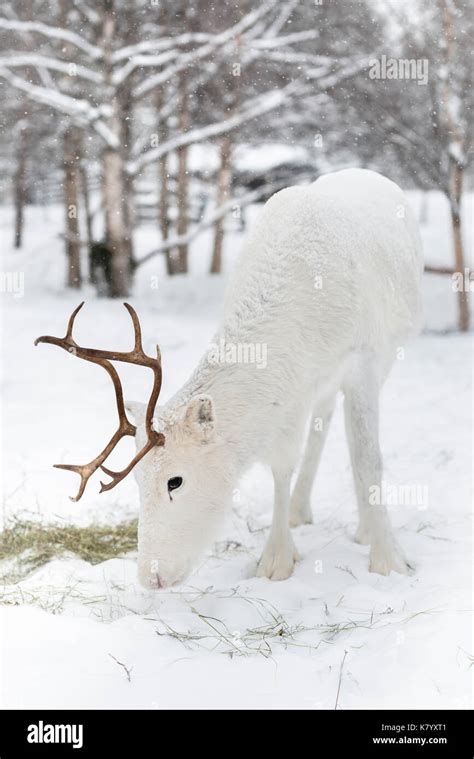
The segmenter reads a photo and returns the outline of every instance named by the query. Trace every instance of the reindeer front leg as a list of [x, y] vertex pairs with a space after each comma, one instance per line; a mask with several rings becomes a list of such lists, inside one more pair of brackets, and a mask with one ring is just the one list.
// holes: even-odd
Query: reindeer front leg
[[274, 506], [273, 519], [266, 545], [257, 568], [257, 577], [265, 576], [272, 580], [285, 580], [292, 574], [295, 562], [299, 557], [290, 531], [289, 522], [291, 470], [272, 467], [274, 482]]

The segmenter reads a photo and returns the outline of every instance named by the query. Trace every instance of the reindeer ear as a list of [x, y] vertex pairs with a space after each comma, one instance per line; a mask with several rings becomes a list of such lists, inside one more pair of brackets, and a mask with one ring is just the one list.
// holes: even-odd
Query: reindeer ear
[[187, 429], [197, 440], [207, 443], [213, 438], [215, 430], [215, 412], [213, 402], [211, 397], [207, 395], [200, 395], [191, 399], [186, 409], [184, 421]]
[[125, 401], [125, 408], [127, 412], [129, 412], [132, 418], [131, 421], [138, 426], [144, 423], [145, 419], [147, 405], [143, 403], [139, 402], [131, 401]]

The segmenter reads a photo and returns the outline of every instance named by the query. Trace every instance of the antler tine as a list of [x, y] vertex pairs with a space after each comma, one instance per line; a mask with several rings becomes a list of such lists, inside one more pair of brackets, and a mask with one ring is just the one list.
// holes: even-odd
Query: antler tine
[[69, 318], [66, 333], [66, 335], [62, 338], [44, 335], [37, 338], [34, 342], [35, 346], [41, 343], [48, 343], [57, 345], [67, 350], [71, 347], [75, 347], [76, 344], [72, 335], [73, 328], [76, 316], [82, 308], [84, 304], [84, 300], [76, 307]]
[[87, 465], [75, 465], [59, 464], [55, 464], [54, 467], [56, 468], [74, 472], [80, 475], [81, 481], [80, 486], [78, 492], [76, 496], [69, 496], [69, 499], [74, 502], [79, 501], [83, 494], [88, 481], [93, 472], [97, 470], [94, 469], [89, 473]]
[[66, 334], [64, 338], [59, 338], [52, 336], [42, 336], [36, 339], [34, 344], [45, 343], [53, 344], [68, 350], [73, 346], [75, 355], [78, 357], [101, 366], [107, 371], [113, 383], [116, 397], [117, 409], [120, 423], [124, 430], [129, 429], [128, 434], [135, 434], [136, 427], [130, 423], [127, 418], [124, 404], [122, 386], [117, 371], [107, 358], [110, 352], [84, 348], [78, 346], [73, 337], [73, 328], [76, 316], [84, 304], [83, 300], [72, 313], [69, 319]]
[[135, 339], [133, 352], [140, 355], [144, 355], [142, 343], [142, 338], [141, 327], [139, 321], [138, 316], [136, 312], [130, 304], [125, 303], [123, 304], [129, 313], [131, 317], [133, 325], [134, 331], [134, 335]]
[[155, 437], [151, 438], [147, 442], [132, 460], [126, 468], [118, 472], [109, 469], [102, 465], [101, 468], [103, 472], [112, 478], [109, 483], [104, 483], [101, 481], [100, 493], [104, 492], [113, 488], [132, 471], [135, 466], [153, 447], [157, 446], [164, 445], [165, 439], [163, 433], [154, 433]]
[[123, 422], [121, 419], [119, 427], [101, 453], [90, 462], [83, 465], [59, 464], [53, 465], [57, 468], [77, 473], [81, 479], [79, 490], [75, 497], [70, 496], [70, 500], [74, 502], [79, 501], [83, 494], [88, 481], [93, 474], [98, 470], [122, 438], [127, 435], [134, 435], [136, 427], [133, 427], [133, 432], [129, 431], [126, 427], [123, 427]]
[[116, 370], [108, 361], [97, 359], [93, 362], [102, 366], [109, 374], [113, 382], [115, 391], [117, 408], [119, 419], [119, 425], [116, 431], [101, 453], [90, 462], [84, 465], [62, 464], [55, 464], [55, 468], [71, 471], [77, 473], [81, 479], [79, 490], [75, 497], [70, 496], [70, 500], [74, 502], [79, 501], [83, 494], [88, 481], [92, 475], [96, 472], [122, 438], [126, 436], [134, 436], [136, 432], [136, 427], [130, 423], [126, 415], [123, 398], [122, 386]]
[[76, 308], [72, 313], [70, 317], [68, 322], [66, 335], [64, 339], [67, 340], [71, 340], [74, 342], [72, 335], [73, 328], [76, 316], [81, 309], [85, 305], [83, 300]]
[[[164, 435], [153, 430], [153, 415], [161, 387], [162, 376], [160, 351], [157, 345], [157, 359], [147, 356], [143, 350], [141, 329], [138, 317], [134, 309], [128, 303], [124, 304], [131, 316], [135, 337], [133, 350], [126, 352], [101, 350], [79, 346], [73, 338], [73, 329], [76, 316], [85, 303], [83, 301], [70, 316], [65, 337], [41, 336], [35, 340], [35, 345], [42, 343], [54, 344], [68, 351], [72, 349], [76, 356], [90, 362], [102, 366], [108, 373], [114, 386], [119, 424], [116, 431], [101, 453], [90, 462], [84, 465], [62, 464], [55, 465], [56, 468], [72, 471], [78, 474], [81, 480], [77, 495], [70, 500], [77, 502], [82, 496], [89, 479], [100, 466], [112, 479], [111, 483], [102, 483], [100, 492], [111, 489], [129, 474], [133, 468], [146, 454], [152, 447], [164, 444]], [[113, 472], [102, 465], [124, 436], [135, 436], [136, 428], [129, 420], [126, 413], [121, 382], [118, 373], [110, 361], [118, 361], [145, 366], [152, 369], [154, 376], [153, 386], [146, 412], [146, 424], [147, 442], [122, 472]]]
[[[100, 467], [104, 473], [111, 477], [110, 483], [101, 483], [100, 493], [113, 488], [130, 473], [137, 463], [155, 446], [159, 446], [164, 445], [165, 439], [163, 434], [155, 431], [153, 428], [153, 417], [156, 405], [161, 389], [162, 380], [161, 357], [161, 353], [158, 344], [156, 347], [157, 355], [157, 359], [151, 359], [144, 354], [147, 361], [147, 365], [153, 370], [154, 376], [154, 380], [151, 394], [147, 406], [145, 418], [145, 425], [147, 436], [147, 441], [146, 443], [126, 468], [118, 472], [109, 469], [103, 465]], [[141, 344], [141, 331], [137, 316], [134, 310], [128, 304], [124, 304], [131, 315], [133, 321], [137, 328], [135, 334], [140, 336], [140, 346], [139, 350], [142, 351]]]

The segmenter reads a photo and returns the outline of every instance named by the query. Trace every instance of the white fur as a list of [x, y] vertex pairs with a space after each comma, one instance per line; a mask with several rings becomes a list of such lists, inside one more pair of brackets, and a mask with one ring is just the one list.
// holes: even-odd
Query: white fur
[[[206, 354], [182, 389], [156, 414], [156, 426], [165, 433], [166, 445], [149, 453], [136, 469], [141, 501], [139, 524], [139, 577], [145, 586], [162, 587], [183, 580], [215, 533], [221, 515], [230, 507], [231, 493], [242, 473], [257, 460], [271, 466], [275, 484], [274, 519], [257, 573], [276, 580], [290, 577], [297, 557], [289, 526], [311, 521], [311, 488], [337, 393], [344, 392], [347, 431], [359, 509], [359, 527], [355, 538], [370, 545], [370, 569], [378, 573], [407, 572], [407, 565], [393, 535], [385, 506], [369, 506], [369, 488], [381, 482], [382, 468], [378, 439], [378, 395], [399, 347], [419, 325], [422, 254], [418, 230], [402, 191], [388, 179], [369, 171], [354, 169], [326, 175], [310, 186], [288, 188], [274, 195], [266, 204], [248, 240], [228, 290], [222, 324], [213, 342], [267, 345], [266, 367], [250, 363], [212, 363]], [[306, 450], [292, 497], [289, 485], [300, 455], [306, 424], [310, 416], [322, 421], [317, 430], [311, 423]], [[137, 446], [144, 444], [143, 404], [132, 404], [139, 425]], [[168, 496], [167, 480], [178, 475], [185, 480], [181, 489]]]

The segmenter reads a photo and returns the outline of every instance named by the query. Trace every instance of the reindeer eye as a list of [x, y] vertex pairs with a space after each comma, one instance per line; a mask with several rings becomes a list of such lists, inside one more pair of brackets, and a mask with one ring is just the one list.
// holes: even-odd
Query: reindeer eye
[[180, 488], [183, 482], [183, 481], [182, 477], [174, 477], [169, 479], [167, 484], [168, 492], [170, 493], [175, 490]]

